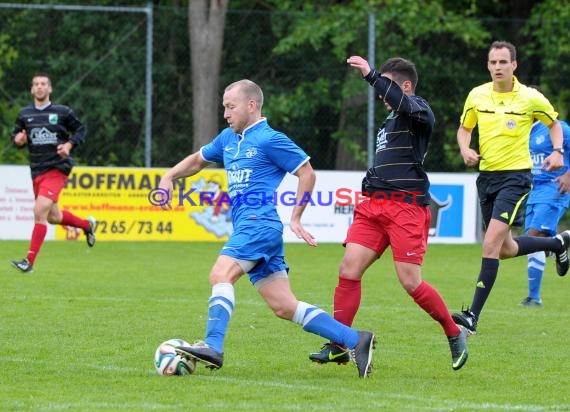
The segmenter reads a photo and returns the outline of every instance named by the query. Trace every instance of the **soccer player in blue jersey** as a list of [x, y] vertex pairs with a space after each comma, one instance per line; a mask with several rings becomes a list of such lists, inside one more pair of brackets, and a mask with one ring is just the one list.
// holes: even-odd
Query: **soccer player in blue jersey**
[[[421, 266], [426, 252], [430, 221], [430, 209], [429, 180], [423, 165], [435, 122], [435, 117], [427, 101], [415, 93], [418, 77], [415, 65], [408, 60], [398, 57], [389, 59], [381, 65], [379, 71], [372, 69], [367, 61], [359, 56], [351, 56], [346, 60], [350, 66], [359, 71], [388, 109], [389, 114], [378, 131], [374, 164], [367, 172], [362, 182], [362, 191], [369, 196], [354, 208], [354, 220], [348, 231], [344, 244], [345, 251], [338, 273], [338, 283], [334, 293], [334, 318], [347, 325], [351, 325], [360, 306], [362, 281], [365, 271], [377, 261], [390, 246], [392, 252], [395, 270], [401, 285], [418, 306], [440, 324], [447, 339], [451, 351], [452, 369], [459, 370], [468, 359], [467, 338], [467, 329], [455, 324], [442, 297], [436, 289], [423, 279]], [[308, 355], [310, 360], [320, 363], [346, 363], [349, 357], [346, 349], [341, 342], [333, 341], [324, 344], [321, 350]]]
[[[570, 194], [562, 193], [558, 190], [558, 183], [554, 180], [568, 172], [570, 163], [570, 126], [565, 122], [559, 120], [563, 134], [562, 150], [564, 155], [564, 168], [549, 172], [542, 168], [542, 164], [545, 158], [552, 153], [553, 149], [552, 143], [549, 137], [549, 129], [542, 123], [537, 121], [533, 124], [530, 134], [530, 152], [533, 163], [532, 171], [533, 177], [533, 187], [528, 198], [526, 210], [525, 225], [525, 232], [531, 236], [550, 237], [555, 236], [558, 224], [567, 209], [570, 202]], [[528, 265], [527, 269], [528, 283], [528, 295], [519, 305], [527, 307], [539, 307], [543, 305], [540, 292], [546, 258], [545, 252], [538, 251], [528, 255]]]
[[[276, 316], [300, 324], [304, 330], [339, 342], [348, 347], [360, 377], [367, 377], [371, 369], [375, 337], [372, 332], [355, 330], [335, 320], [320, 308], [297, 299], [291, 290], [288, 275], [289, 268], [284, 259], [283, 226], [273, 201], [274, 194], [287, 172], [298, 176], [297, 201], [292, 211], [290, 229], [310, 246], [317, 246], [316, 239], [302, 227], [301, 216], [308, 202], [301, 201], [313, 192], [315, 174], [309, 161], [309, 156], [284, 134], [273, 129], [261, 114], [263, 95], [261, 88], [254, 82], [245, 79], [233, 83], [226, 87], [223, 97], [224, 116], [229, 126], [209, 143], [177, 164], [164, 175], [159, 186], [168, 191], [172, 200], [173, 180], [194, 175], [213, 162], [223, 164], [227, 174], [229, 195], [231, 199], [233, 233], [222, 249], [208, 276], [213, 290], [208, 302], [208, 316], [205, 339], [190, 346], [175, 349], [180, 355], [198, 360], [214, 370], [223, 366], [224, 341], [229, 321], [235, 305], [234, 285], [246, 272], [251, 282]], [[172, 208], [169, 202], [164, 208]]]
[[[561, 169], [564, 165], [563, 139], [561, 126], [557, 119], [558, 114], [547, 99], [538, 90], [521, 84], [514, 75], [517, 65], [515, 45], [505, 41], [495, 41], [489, 48], [487, 66], [492, 80], [471, 90], [466, 100], [457, 133], [457, 139], [461, 155], [467, 166], [479, 165], [479, 175], [477, 179], [477, 187], [483, 221], [486, 231], [483, 239], [481, 268], [476, 283], [471, 307], [452, 315], [455, 321], [469, 329], [471, 334], [476, 333], [479, 317], [492, 289], [498, 274], [499, 260], [531, 254], [540, 251], [555, 253], [557, 273], [563, 277], [569, 270], [568, 248], [570, 244], [570, 230], [552, 237], [522, 236], [513, 238], [510, 226], [522, 226], [525, 206], [532, 184], [532, 162], [529, 150], [530, 131], [533, 123], [538, 120], [548, 127], [553, 149], [552, 153], [545, 157], [540, 167], [548, 171]], [[472, 131], [477, 125], [479, 134], [479, 152], [470, 147]]]

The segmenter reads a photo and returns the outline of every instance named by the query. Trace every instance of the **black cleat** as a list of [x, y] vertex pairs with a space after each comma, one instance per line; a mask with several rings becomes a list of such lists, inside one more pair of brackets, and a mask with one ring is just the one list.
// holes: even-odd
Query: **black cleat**
[[538, 299], [531, 298], [529, 297], [524, 298], [519, 304], [519, 306], [528, 307], [542, 307], [543, 305], [542, 300]]
[[223, 364], [223, 353], [220, 353], [211, 348], [203, 342], [199, 341], [192, 345], [187, 347], [179, 346], [175, 348], [176, 353], [186, 358], [194, 359], [205, 364], [207, 368], [214, 369], [220, 369]]
[[452, 366], [453, 370], [459, 370], [466, 362], [468, 358], [467, 340], [468, 332], [467, 328], [461, 325], [456, 325], [460, 328], [460, 333], [456, 336], [448, 337], [449, 344], [452, 358]]
[[566, 230], [561, 233], [556, 235], [555, 238], [561, 242], [561, 251], [555, 253], [556, 265], [556, 269], [559, 276], [565, 276], [568, 271], [570, 266], [570, 262], [568, 256], [568, 249], [570, 246], [570, 230]]
[[12, 266], [18, 269], [22, 272], [26, 273], [30, 273], [34, 270], [27, 258], [22, 259], [24, 260], [19, 261], [13, 260], [15, 261], [11, 261]]
[[339, 365], [348, 363], [350, 360], [349, 354], [347, 349], [340, 346], [334, 343], [325, 343], [319, 352], [312, 353], [309, 355], [309, 359], [314, 362], [322, 364], [332, 362], [339, 364]]
[[476, 334], [477, 324], [478, 320], [476, 316], [468, 309], [463, 311], [460, 313], [453, 313], [452, 316], [453, 319], [456, 324], [465, 327], [468, 331], [468, 335], [472, 335]]
[[84, 232], [86, 236], [86, 240], [89, 247], [93, 247], [96, 241], [95, 232], [96, 224], [97, 226], [96, 220], [93, 216], [89, 216], [87, 219], [89, 222], [89, 229], [85, 231]]
[[375, 348], [376, 340], [375, 336], [372, 332], [364, 331], [358, 331], [359, 339], [357, 345], [352, 349], [348, 351], [351, 359], [357, 366], [359, 377], [366, 378], [371, 373], [372, 367], [372, 355]]

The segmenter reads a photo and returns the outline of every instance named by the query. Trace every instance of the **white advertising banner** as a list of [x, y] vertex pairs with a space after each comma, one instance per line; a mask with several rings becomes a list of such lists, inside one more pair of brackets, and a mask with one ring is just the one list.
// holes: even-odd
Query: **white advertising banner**
[[[429, 243], [477, 243], [477, 224], [478, 204], [475, 173], [430, 173], [429, 177], [431, 182], [430, 193], [432, 197], [431, 208], [432, 216]], [[304, 214], [302, 222], [307, 231], [313, 234], [319, 242], [342, 242], [351, 223], [355, 204], [362, 202], [361, 183], [364, 172], [317, 171], [317, 178], [314, 192]], [[287, 227], [289, 223], [298, 179], [294, 176], [288, 175], [278, 190], [278, 210], [282, 220]], [[285, 242], [300, 242], [290, 229], [286, 227], [284, 233]]]
[[[33, 212], [34, 204], [34, 197], [30, 169], [28, 166], [0, 166], [0, 239], [9, 240], [29, 240], [34, 226], [34, 216]], [[46, 235], [46, 239], [54, 239], [54, 229], [52, 225], [48, 225], [48, 231]]]

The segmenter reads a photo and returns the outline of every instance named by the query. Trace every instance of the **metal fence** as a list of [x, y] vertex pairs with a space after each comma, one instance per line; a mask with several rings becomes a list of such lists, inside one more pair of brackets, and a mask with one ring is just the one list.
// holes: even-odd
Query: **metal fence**
[[[39, 70], [51, 73], [54, 85], [53, 101], [69, 105], [88, 126], [88, 140], [77, 156], [78, 163], [86, 165], [141, 166], [170, 166], [192, 151], [192, 118], [191, 113], [192, 97], [187, 7], [98, 8], [91, 6], [65, 7], [18, 5], [5, 3], [0, 6], [0, 54], [0, 139], [6, 143], [18, 109], [30, 103], [29, 87], [31, 76]], [[367, 165], [368, 136], [378, 127], [385, 113], [383, 105], [376, 105], [374, 123], [370, 124], [370, 110], [367, 104], [368, 86], [363, 82], [357, 86], [361, 92], [349, 99], [343, 96], [342, 85], [346, 83], [348, 69], [343, 59], [332, 52], [314, 52], [308, 45], [300, 45], [294, 53], [275, 53], [279, 37], [299, 15], [249, 10], [228, 10], [226, 21], [220, 90], [211, 90], [220, 97], [225, 85], [240, 78], [251, 78], [261, 84], [266, 96], [265, 112], [273, 126], [286, 132], [311, 155], [313, 166], [319, 169], [362, 169]], [[453, 141], [464, 99], [470, 87], [489, 80], [485, 65], [485, 48], [465, 52], [449, 35], [438, 39], [438, 44], [405, 46], [403, 52], [412, 52], [420, 73], [419, 93], [432, 103], [438, 121], [427, 166], [430, 171], [455, 171], [463, 168]], [[455, 77], [430, 69], [427, 57], [423, 55], [426, 47], [440, 52], [440, 58], [452, 60], [461, 53], [472, 70], [456, 73]], [[375, 50], [377, 62], [387, 58], [383, 33], [377, 33], [378, 43], [371, 51], [367, 24], [353, 42], [364, 56]], [[1, 146], [0, 163], [24, 162], [24, 158], [5, 145]], [[225, 127], [220, 105], [219, 128]], [[532, 80], [532, 74], [528, 72], [522, 80]]]

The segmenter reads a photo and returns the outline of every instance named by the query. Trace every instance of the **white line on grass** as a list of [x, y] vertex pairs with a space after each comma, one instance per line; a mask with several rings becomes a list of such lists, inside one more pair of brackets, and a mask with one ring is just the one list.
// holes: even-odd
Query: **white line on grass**
[[[551, 411], [570, 410], [570, 404], [558, 404], [545, 406], [537, 405], [520, 405], [483, 402], [484, 403], [451, 401], [413, 395], [389, 393], [376, 390], [372, 393], [368, 390], [356, 390], [347, 388], [337, 387], [335, 391], [336, 396], [344, 392], [342, 399], [366, 399], [366, 409], [390, 407], [393, 403], [389, 400], [406, 400], [412, 402], [409, 406], [398, 405], [398, 409], [421, 410], [436, 410], [440, 411], [461, 409], [474, 410], [527, 411]], [[135, 410], [140, 408], [153, 410], [186, 408], [186, 404], [137, 403], [129, 402], [113, 403], [107, 402], [94, 402], [58, 403], [51, 402], [40, 405], [33, 409], [42, 410], [60, 410], [81, 408], [119, 410]], [[257, 387], [280, 388], [303, 391], [322, 391], [322, 386], [261, 380], [250, 380], [218, 376], [209, 376], [199, 375], [188, 379], [198, 379], [208, 381], [224, 382], [247, 387]], [[140, 372], [142, 368], [126, 367], [117, 367], [110, 365], [82, 364], [82, 367], [98, 370], [118, 372]], [[217, 402], [213, 399], [209, 408], [217, 408], [226, 409], [231, 406], [234, 411], [242, 405], [233, 402]], [[280, 410], [305, 410], [306, 404], [292, 402], [288, 405], [281, 405]], [[0, 409], [11, 409], [15, 407], [23, 407], [22, 401], [2, 401], [0, 405]], [[246, 402], [243, 407], [249, 410], [266, 410], [267, 405], [256, 406]], [[30, 359], [10, 357], [0, 357], [0, 360], [26, 363]], [[321, 410], [330, 412], [330, 406], [324, 405], [320, 406], [312, 404], [311, 410], [316, 411]], [[39, 363], [48, 363], [34, 360], [35, 367]], [[149, 372], [149, 376], [154, 374]]]

